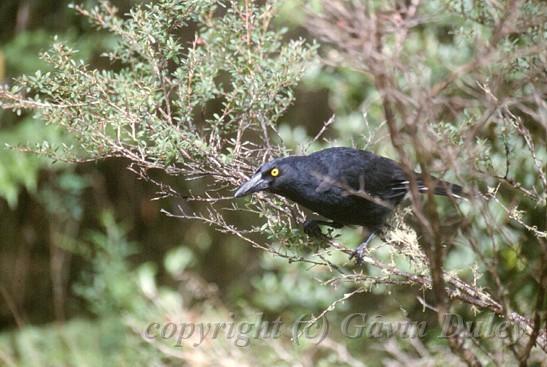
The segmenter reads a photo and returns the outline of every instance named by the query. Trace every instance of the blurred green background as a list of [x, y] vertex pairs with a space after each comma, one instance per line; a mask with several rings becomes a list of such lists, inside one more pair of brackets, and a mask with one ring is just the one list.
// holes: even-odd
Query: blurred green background
[[[253, 319], [259, 313], [271, 321], [279, 317], [288, 324], [301, 314], [317, 314], [351, 289], [341, 286], [335, 289], [319, 284], [317, 270], [302, 264], [289, 264], [242, 243], [237, 238], [219, 234], [203, 224], [169, 218], [160, 213], [160, 209], [192, 204], [170, 201], [151, 201], [156, 188], [140, 180], [126, 168], [128, 162], [115, 159], [77, 164], [69, 164], [12, 150], [2, 150], [0, 159], [0, 365], [27, 366], [168, 365], [213, 365], [221, 360], [226, 365], [256, 365], [279, 364], [284, 354], [287, 366], [301, 361], [303, 365], [361, 365], [343, 352], [348, 348], [355, 356], [366, 357], [368, 365], [379, 365], [390, 354], [385, 340], [374, 341], [336, 337], [320, 348], [310, 343], [296, 346], [287, 335], [279, 344], [256, 341], [247, 349], [235, 351], [233, 345], [217, 345], [171, 353], [148, 343], [139, 335], [148, 322], [166, 322], [173, 315], [191, 320]], [[382, 115], [372, 83], [365, 75], [343, 68], [311, 67], [296, 93], [296, 101], [282, 120], [279, 130], [285, 142], [292, 148], [316, 134], [324, 123], [335, 113], [338, 121], [326, 135], [336, 143], [365, 145], [370, 132], [362, 121], [369, 116], [375, 129], [381, 124]], [[109, 35], [97, 31], [68, 7], [69, 1], [39, 0], [3, 0], [0, 6], [0, 82], [7, 83], [11, 78], [49, 68], [37, 57], [57, 36], [80, 50], [79, 56], [98, 68], [107, 61], [99, 55], [112, 40]], [[415, 290], [396, 285], [389, 291], [379, 286], [340, 305], [328, 316], [337, 323], [352, 311], [378, 313], [394, 319], [432, 320], [436, 317], [415, 300]], [[61, 131], [35, 120], [30, 113], [17, 114], [0, 109], [0, 145], [46, 141], [70, 144], [70, 139]], [[442, 24], [423, 30], [424, 41], [441, 50], [447, 59], [459, 60], [469, 56], [465, 48], [455, 44]], [[288, 2], [277, 22], [289, 28], [288, 37], [310, 37], [301, 26], [303, 12], [298, 2]], [[505, 275], [508, 279], [526, 266], [515, 251], [507, 250]], [[459, 248], [448, 259], [449, 267], [457, 268], [469, 263], [470, 252]], [[370, 143], [379, 154], [392, 154], [384, 129]], [[359, 242], [359, 232], [346, 231], [341, 240], [351, 244]], [[158, 178], [169, 182], [183, 193], [185, 183], [158, 173]], [[132, 1], [114, 0], [114, 4], [124, 13], [133, 5]], [[542, 213], [535, 213], [532, 203], [523, 203], [530, 207], [529, 217], [540, 222]], [[524, 299], [531, 294], [533, 285], [521, 289]]]
[[[241, 319], [254, 319], [256, 313], [263, 312], [271, 321], [286, 312], [288, 321], [302, 313], [318, 313], [335, 300], [332, 291], [318, 285], [311, 274], [301, 275], [305, 267], [286, 264], [242, 243], [236, 238], [219, 234], [202, 224], [169, 218], [159, 213], [162, 207], [170, 209], [181, 203], [149, 200], [154, 196], [155, 188], [141, 181], [125, 168], [128, 162], [114, 159], [80, 164], [69, 164], [3, 148], [0, 160], [0, 365], [56, 366], [67, 365], [168, 365], [170, 357], [145, 344], [139, 335], [127, 327], [129, 319], [144, 315], [138, 322], [164, 321], [165, 305], [151, 304], [141, 292], [152, 284], [165, 290], [168, 305], [172, 299], [184, 309], [196, 308], [216, 319], [229, 320], [231, 311]], [[111, 37], [93, 29], [86, 20], [68, 7], [69, 1], [49, 0], [5, 0], [0, 5], [0, 82], [7, 83], [12, 78], [38, 70], [47, 71], [49, 66], [39, 59], [39, 54], [50, 46], [56, 36], [68, 42], [81, 52], [79, 56], [96, 67], [105, 62], [100, 56]], [[314, 134], [336, 109], [351, 111], [364, 97], [364, 91], [354, 77], [349, 85], [343, 72], [339, 76], [346, 97], [337, 92], [336, 101], [329, 101], [328, 82], [317, 70], [310, 70], [310, 75], [297, 92], [296, 103], [285, 117], [281, 132], [294, 147], [305, 136]], [[20, 115], [0, 109], [0, 143], [14, 145], [46, 141], [70, 144], [70, 138], [51, 126], [45, 126], [28, 112]], [[134, 1], [114, 0], [113, 4], [124, 14], [133, 5]], [[160, 177], [183, 191], [184, 185], [171, 177]], [[294, 9], [288, 8], [283, 21], [293, 21]], [[260, 364], [267, 364], [269, 352], [263, 351]], [[303, 33], [302, 29], [294, 27], [291, 36]], [[246, 357], [237, 357], [237, 362], [243, 364]], [[359, 131], [359, 122], [353, 125]]]

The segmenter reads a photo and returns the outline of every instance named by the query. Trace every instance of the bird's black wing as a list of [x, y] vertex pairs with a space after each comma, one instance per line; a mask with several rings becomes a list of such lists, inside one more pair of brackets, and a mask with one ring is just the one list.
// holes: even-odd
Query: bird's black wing
[[[371, 152], [343, 147], [336, 147], [323, 150], [310, 155], [318, 171], [324, 176], [319, 185], [317, 191], [322, 192], [328, 190], [335, 191], [345, 196], [352, 191], [362, 191], [367, 194], [385, 201], [391, 204], [396, 204], [400, 202], [409, 190], [409, 179], [403, 170], [397, 162], [388, 158], [379, 156]], [[443, 181], [432, 176], [434, 191], [435, 195], [451, 195], [455, 197], [463, 197], [462, 188], [458, 185]], [[429, 189], [424, 183], [420, 173], [414, 173], [419, 192], [425, 192]]]
[[383, 157], [378, 156], [370, 152], [349, 148], [330, 148], [313, 154], [314, 160], [320, 162], [327, 176], [321, 183], [319, 190], [333, 189], [348, 192], [352, 190], [357, 191], [362, 191], [371, 196], [391, 202], [398, 202], [403, 198], [408, 189], [408, 180], [400, 166], [393, 160]]

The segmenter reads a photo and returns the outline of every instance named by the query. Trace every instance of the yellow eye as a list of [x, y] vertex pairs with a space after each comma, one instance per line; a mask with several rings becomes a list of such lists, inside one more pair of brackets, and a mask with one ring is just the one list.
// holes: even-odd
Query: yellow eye
[[278, 168], [274, 168], [270, 171], [270, 175], [273, 177], [277, 177], [278, 176], [280, 172]]

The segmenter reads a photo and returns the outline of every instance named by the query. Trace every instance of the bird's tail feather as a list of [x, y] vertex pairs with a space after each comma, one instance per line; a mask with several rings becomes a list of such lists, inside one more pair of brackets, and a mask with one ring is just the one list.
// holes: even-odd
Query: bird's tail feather
[[[452, 196], [456, 198], [463, 199], [465, 198], [465, 194], [463, 192], [463, 188], [459, 185], [440, 180], [437, 180], [434, 190], [434, 194], [437, 195]], [[429, 188], [419, 181], [418, 184], [418, 189], [422, 192], [426, 192]]]

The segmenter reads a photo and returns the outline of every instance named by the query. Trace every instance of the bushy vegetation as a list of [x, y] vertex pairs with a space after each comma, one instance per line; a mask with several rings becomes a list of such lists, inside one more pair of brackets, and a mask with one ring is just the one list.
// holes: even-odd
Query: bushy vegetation
[[[7, 365], [178, 365], [336, 365], [539, 364], [547, 350], [545, 308], [547, 179], [545, 174], [547, 122], [545, 79], [547, 6], [539, 1], [472, 2], [439, 0], [426, 2], [268, 1], [163, 0], [131, 5], [120, 3], [127, 13], [108, 2], [71, 6], [69, 20], [78, 26], [55, 38], [38, 62], [18, 65], [12, 60], [32, 55], [53, 37], [47, 32], [21, 32], [1, 49], [11, 78], [0, 91], [1, 140], [8, 148], [0, 158], [0, 194], [5, 200], [3, 224], [11, 224], [3, 256], [1, 295], [7, 306], [0, 311], [9, 330], [0, 334], [0, 360]], [[336, 230], [325, 240], [311, 240], [300, 230], [307, 213], [294, 204], [269, 194], [234, 201], [232, 191], [265, 160], [287, 154], [304, 154], [332, 145], [354, 146], [398, 159], [404, 168], [456, 182], [464, 186], [468, 199], [460, 201], [418, 195], [414, 182], [408, 205], [397, 212], [379, 240], [373, 242], [360, 266], [347, 257], [363, 235], [356, 229]], [[250, 330], [215, 338], [149, 336], [151, 324], [253, 323], [258, 319], [281, 322], [283, 329], [277, 338], [250, 337]], [[414, 337], [369, 329], [361, 337], [349, 336], [342, 326], [355, 314], [367, 316], [369, 326], [406, 322], [423, 331]], [[33, 297], [15, 284], [26, 278], [42, 290]], [[471, 321], [473, 330], [460, 323], [446, 323], [449, 319]], [[325, 325], [331, 326], [324, 338], [318, 336]], [[28, 300], [52, 305], [42, 309]], [[33, 246], [41, 246], [34, 256], [28, 255]], [[18, 253], [18, 241], [27, 246]]]

